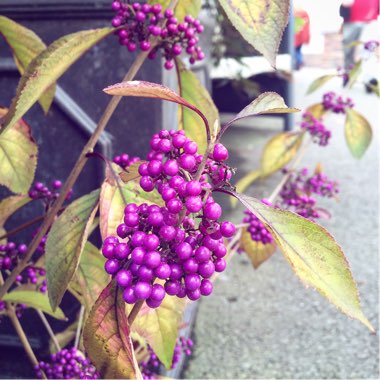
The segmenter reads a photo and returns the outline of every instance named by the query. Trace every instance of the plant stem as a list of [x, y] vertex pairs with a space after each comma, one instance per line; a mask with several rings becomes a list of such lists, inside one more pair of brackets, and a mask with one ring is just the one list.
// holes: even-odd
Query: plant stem
[[80, 337], [83, 323], [85, 308], [83, 305], [81, 305], [80, 312], [78, 320], [78, 324], [77, 326], [75, 338], [74, 348], [77, 349], [79, 345]]
[[62, 350], [61, 349], [60, 345], [49, 323], [42, 311], [38, 309], [35, 309], [45, 327], [57, 350], [58, 351]]
[[134, 305], [131, 311], [128, 316], [128, 322], [129, 326], [132, 326], [133, 323], [138, 314], [142, 307], [144, 303], [144, 300], [141, 300], [134, 304]]
[[12, 230], [1, 236], [0, 235], [0, 240], [4, 239], [16, 234], [21, 231], [38, 222], [42, 221], [45, 217], [46, 215], [44, 214], [28, 221], [21, 225], [17, 227]]
[[305, 154], [309, 146], [309, 142], [303, 146], [303, 147], [298, 154], [297, 158], [294, 160], [288, 171], [286, 175], [285, 174], [279, 183], [268, 198], [269, 203], [270, 201], [272, 204], [290, 177], [292, 173], [292, 172], [298, 165], [301, 161]]
[[[33, 367], [39, 363], [31, 347], [24, 331], [18, 319], [13, 306], [6, 302], [7, 313], [6, 313], [15, 329], [18, 335], [26, 353], [33, 366]], [[0, 270], [0, 285], [4, 285], [4, 279]], [[41, 369], [43, 379], [47, 379], [45, 373]]]
[[[7, 304], [8, 316], [12, 324], [15, 329], [18, 336], [30, 361], [34, 368], [37, 364], [38, 366], [38, 361], [31, 347], [23, 329], [18, 319], [14, 310], [14, 306], [8, 305]], [[47, 378], [42, 370], [43, 378], [45, 379]]]
[[[107, 125], [117, 106], [122, 98], [122, 96], [113, 96], [102, 115], [94, 132], [83, 149], [69, 176], [64, 184], [59, 196], [48, 213], [38, 232], [30, 244], [27, 253], [15, 268], [0, 289], [0, 300], [10, 288], [14, 282], [16, 278], [22, 271], [26, 267], [28, 262], [37, 248], [42, 238], [47, 232], [64, 202], [67, 194], [73, 186], [83, 169], [88, 159], [86, 155], [93, 150], [101, 134]], [[129, 81], [133, 79], [145, 60], [149, 53], [149, 51], [145, 52], [141, 52], [136, 58], [123, 80], [124, 81]]]

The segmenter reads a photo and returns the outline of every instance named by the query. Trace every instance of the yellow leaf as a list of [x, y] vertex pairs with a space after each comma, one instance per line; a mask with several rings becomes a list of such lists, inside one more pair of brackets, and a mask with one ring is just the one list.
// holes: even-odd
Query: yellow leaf
[[261, 243], [263, 242], [253, 240], [249, 232], [248, 233], [245, 228], [242, 233], [241, 240], [241, 247], [246, 253], [250, 259], [255, 270], [264, 262], [272, 256], [275, 252], [277, 248], [274, 242], [266, 244]]
[[358, 291], [346, 258], [341, 248], [327, 231], [322, 227], [315, 223], [296, 214], [264, 205], [263, 203], [256, 199], [242, 194], [233, 193], [265, 226], [273, 236], [280, 250], [284, 255], [293, 270], [303, 283], [314, 288], [345, 314], [360, 321], [373, 332], [374, 330], [371, 324], [365, 316], [361, 308]]
[[261, 159], [261, 172], [262, 176], [267, 176], [271, 174], [284, 167], [288, 163], [292, 160], [298, 151], [302, 144], [303, 137], [303, 133], [295, 132], [284, 132], [276, 135], [267, 143], [264, 149]]
[[372, 138], [372, 130], [370, 125], [366, 118], [362, 115], [353, 109], [348, 108], [346, 109], [345, 132], [345, 136], [347, 144], [353, 156], [358, 159], [362, 157], [366, 151], [371, 142]]

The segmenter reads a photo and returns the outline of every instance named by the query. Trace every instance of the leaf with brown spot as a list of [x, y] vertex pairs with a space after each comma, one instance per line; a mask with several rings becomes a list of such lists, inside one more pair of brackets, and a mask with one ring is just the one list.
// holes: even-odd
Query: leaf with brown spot
[[135, 357], [129, 329], [128, 322], [125, 312], [125, 303], [122, 296], [122, 291], [113, 280], [102, 292], [93, 307], [86, 321], [83, 332], [83, 341], [86, 352], [92, 362], [100, 373], [100, 377], [106, 379], [142, 379], [142, 377]]

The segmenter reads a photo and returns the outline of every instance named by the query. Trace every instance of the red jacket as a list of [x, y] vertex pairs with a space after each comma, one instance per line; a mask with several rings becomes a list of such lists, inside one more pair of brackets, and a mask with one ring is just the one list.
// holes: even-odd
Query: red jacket
[[297, 28], [294, 39], [294, 43], [295, 47], [301, 46], [302, 44], [309, 43], [310, 39], [310, 22], [309, 17], [306, 11], [300, 9], [296, 9], [294, 13], [294, 17], [299, 19], [302, 20], [299, 28]]
[[350, 8], [350, 15], [349, 22], [369, 22], [377, 19], [379, 11], [379, 0], [355, 0], [353, 4]]

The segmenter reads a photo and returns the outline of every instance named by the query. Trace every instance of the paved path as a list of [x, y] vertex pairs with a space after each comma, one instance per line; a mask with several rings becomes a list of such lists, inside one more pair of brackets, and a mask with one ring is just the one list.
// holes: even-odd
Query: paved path
[[[379, 356], [378, 337], [370, 334], [359, 322], [349, 319], [340, 313], [316, 292], [303, 286], [290, 269], [281, 254], [279, 251], [255, 272], [244, 255], [234, 257], [227, 270], [216, 282], [214, 294], [201, 301], [193, 335], [195, 342], [194, 354], [183, 374], [183, 378], [196, 378], [309, 379], [313, 378], [334, 379], [370, 379], [379, 377]], [[351, 157], [344, 140], [342, 119], [331, 118], [328, 123], [333, 133], [332, 143], [327, 148], [312, 147], [303, 162], [313, 168], [317, 162], [322, 162], [326, 173], [337, 180], [341, 186], [340, 202], [329, 201], [325, 204], [333, 211], [333, 218], [323, 223], [343, 247], [358, 285], [365, 313], [374, 326], [378, 327], [378, 252], [378, 194], [379, 174], [378, 155], [379, 101], [373, 96], [365, 95], [360, 85], [351, 90], [352, 97], [357, 101], [357, 109], [366, 114], [375, 129], [375, 139], [364, 157], [359, 161]], [[240, 128], [235, 128], [226, 135], [225, 143], [232, 152], [232, 164], [238, 167], [240, 176], [255, 167], [261, 147], [274, 133]], [[324, 90], [331, 89], [339, 90], [340, 83], [335, 81], [311, 96], [304, 96], [309, 81], [320, 73], [314, 70], [305, 69], [296, 75], [297, 96], [296, 105], [301, 108], [319, 100]], [[256, 197], [267, 196], [281, 177], [275, 176], [253, 186], [248, 192]], [[240, 221], [242, 208], [230, 217], [235, 221]]]

